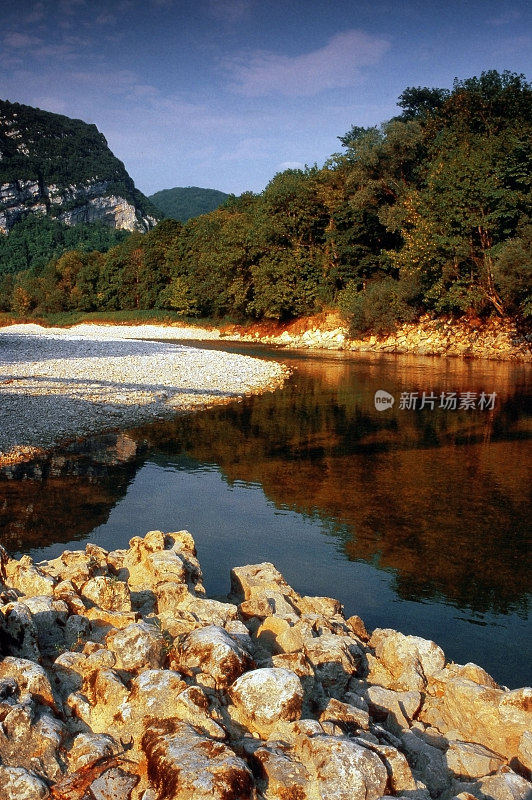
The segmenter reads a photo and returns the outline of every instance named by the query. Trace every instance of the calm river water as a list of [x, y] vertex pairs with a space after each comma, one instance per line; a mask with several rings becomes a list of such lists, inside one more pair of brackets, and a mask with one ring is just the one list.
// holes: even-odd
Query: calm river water
[[[500, 682], [512, 688], [530, 682], [528, 607], [530, 596], [530, 448], [530, 367], [513, 363], [369, 354], [308, 354], [224, 345], [224, 349], [281, 359], [294, 370], [283, 390], [121, 434], [99, 437], [51, 454], [46, 460], [0, 473], [0, 538], [11, 554], [29, 553], [38, 561], [91, 541], [110, 549], [127, 546], [128, 539], [152, 529], [188, 529], [194, 534], [209, 596], [227, 594], [231, 566], [272, 560], [299, 593], [332, 595], [342, 601], [347, 615], [358, 613], [369, 627], [390, 627], [436, 640], [451, 661], [479, 663]], [[393, 407], [379, 412], [373, 399], [379, 389], [394, 396]], [[401, 393], [417, 393], [416, 408], [402, 407]], [[452, 392], [469, 402], [475, 408], [453, 408]], [[418, 408], [425, 392], [425, 408]]]

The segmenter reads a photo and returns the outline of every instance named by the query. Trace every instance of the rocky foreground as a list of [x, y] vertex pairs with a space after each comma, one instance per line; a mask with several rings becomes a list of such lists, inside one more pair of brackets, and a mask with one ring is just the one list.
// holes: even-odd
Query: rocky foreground
[[230, 603], [206, 598], [193, 540], [188, 531], [166, 534], [154, 531], [131, 540], [129, 549], [110, 552], [91, 544], [83, 551], [65, 551], [59, 558], [35, 565], [27, 555], [15, 561], [0, 549], [0, 797], [4, 800], [95, 800], [375, 800], [379, 798], [525, 800], [531, 792], [532, 738], [530, 731], [532, 690], [500, 688], [480, 666], [449, 664], [435, 642], [379, 628], [369, 636], [360, 617], [343, 618], [340, 604], [331, 598], [299, 596], [269, 562], [232, 569]]

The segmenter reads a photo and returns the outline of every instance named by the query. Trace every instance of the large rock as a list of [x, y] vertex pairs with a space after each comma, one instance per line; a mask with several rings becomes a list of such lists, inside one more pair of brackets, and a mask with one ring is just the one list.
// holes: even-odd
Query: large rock
[[45, 782], [33, 773], [23, 768], [0, 766], [0, 797], [4, 800], [44, 800], [49, 797], [49, 790]]
[[153, 718], [158, 719], [165, 719], [175, 716], [174, 707], [178, 697], [187, 687], [180, 674], [174, 671], [163, 669], [150, 669], [143, 672], [131, 681], [131, 690], [125, 701], [121, 703], [117, 711], [125, 723], [139, 719]]
[[227, 746], [200, 735], [191, 725], [176, 720], [168, 719], [152, 723], [146, 730], [142, 739], [142, 748], [146, 756], [149, 781], [159, 790], [159, 797], [174, 798], [189, 798], [195, 800], [251, 800], [253, 793], [253, 776], [246, 763]]
[[128, 626], [120, 630], [113, 630], [106, 636], [106, 647], [116, 655], [116, 665], [118, 669], [135, 672], [139, 672], [151, 668], [159, 668], [163, 666], [166, 655], [167, 642], [161, 632], [154, 626], [142, 621]]
[[479, 684], [467, 678], [453, 675], [451, 670], [445, 669], [433, 675], [428, 683], [427, 690], [428, 695], [419, 716], [422, 721], [437, 728], [444, 734], [451, 731], [455, 737], [470, 742], [478, 743], [509, 759], [517, 754], [521, 738], [524, 732], [530, 729], [530, 711], [532, 707], [532, 689], [528, 688], [509, 691]]
[[299, 677], [288, 670], [280, 668], [263, 668], [246, 673], [236, 680], [231, 687], [229, 693], [232, 701], [237, 709], [240, 718], [249, 730], [267, 734], [278, 722], [298, 719], [301, 715], [303, 696], [303, 688]]
[[370, 645], [375, 651], [375, 655], [379, 663], [370, 662], [371, 668], [368, 677], [368, 681], [393, 689], [423, 691], [426, 685], [427, 678], [442, 669], [445, 663], [445, 657], [441, 648], [433, 642], [416, 636], [408, 636], [390, 629], [376, 629], [371, 636]]
[[329, 800], [376, 800], [384, 794], [388, 778], [387, 770], [379, 756], [356, 742], [347, 738], [319, 735], [304, 738], [298, 748], [298, 754], [309, 771], [318, 790], [317, 796]]
[[196, 676], [197, 681], [210, 684], [214, 687], [221, 688], [229, 686], [253, 664], [249, 653], [232, 637], [222, 627], [211, 625], [193, 631], [187, 636], [173, 656], [172, 665], [185, 675]]
[[505, 759], [496, 753], [478, 744], [468, 742], [456, 741], [451, 741], [448, 749], [445, 754], [445, 758], [449, 769], [456, 777], [467, 779], [484, 777], [496, 771], [505, 763]]
[[107, 611], [126, 612], [131, 612], [131, 601], [130, 592], [127, 584], [115, 578], [107, 576], [96, 576], [85, 583], [81, 590], [82, 597], [89, 601], [99, 608]]

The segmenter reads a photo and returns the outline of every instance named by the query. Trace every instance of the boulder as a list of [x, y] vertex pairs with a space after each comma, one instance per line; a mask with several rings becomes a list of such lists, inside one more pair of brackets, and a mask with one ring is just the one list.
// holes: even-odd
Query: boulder
[[311, 775], [311, 780], [317, 790], [317, 796], [333, 800], [376, 800], [384, 795], [388, 777], [387, 770], [379, 756], [353, 740], [343, 737], [335, 737], [323, 735], [309, 737], [303, 737], [296, 747], [296, 752]]
[[4, 800], [44, 800], [49, 797], [49, 790], [47, 784], [40, 778], [32, 772], [20, 767], [0, 766], [0, 797]]
[[522, 735], [525, 731], [530, 730], [530, 709], [532, 701], [532, 689], [528, 688], [510, 691], [478, 684], [470, 679], [453, 675], [451, 670], [445, 669], [433, 675], [428, 682], [427, 693], [419, 718], [427, 724], [436, 726], [443, 734], [451, 731], [454, 737], [466, 741], [480, 744], [509, 759], [516, 755]]
[[280, 668], [262, 668], [244, 674], [233, 683], [229, 692], [230, 697], [238, 712], [239, 719], [250, 730], [267, 734], [279, 722], [298, 719], [301, 715], [303, 696], [303, 689], [299, 677], [288, 670]]
[[162, 633], [153, 625], [142, 621], [118, 630], [112, 630], [106, 637], [106, 647], [116, 655], [116, 668], [133, 672], [138, 672], [151, 668], [158, 668], [163, 666], [166, 656], [167, 643]]
[[[185, 637], [178, 650], [172, 654], [171, 664], [185, 675], [195, 676], [198, 681], [210, 684], [214, 687], [221, 688], [229, 686], [253, 664], [249, 653], [229, 634], [219, 626], [210, 625], [193, 631]], [[205, 676], [211, 680], [205, 682]]]
[[114, 738], [106, 734], [96, 734], [90, 732], [79, 734], [75, 737], [68, 755], [69, 765], [71, 771], [76, 771], [88, 766], [103, 758], [109, 758], [119, 752], [121, 747]]
[[117, 710], [122, 720], [126, 723], [139, 719], [141, 720], [149, 718], [162, 719], [174, 717], [174, 706], [178, 697], [187, 687], [180, 674], [172, 670], [162, 669], [147, 669], [131, 680], [131, 690], [128, 696], [120, 705]]
[[14, 679], [18, 686], [21, 694], [25, 692], [31, 695], [37, 702], [55, 709], [55, 701], [50, 681], [43, 667], [27, 659], [11, 657], [6, 657], [0, 663], [0, 679], [6, 678], [10, 678]]
[[449, 770], [458, 778], [467, 779], [478, 778], [486, 776], [498, 770], [505, 762], [504, 758], [483, 746], [475, 743], [458, 741], [451, 741], [445, 755], [446, 762]]
[[40, 656], [37, 627], [27, 606], [20, 602], [11, 602], [0, 608], [0, 635], [4, 653], [32, 661], [38, 661]]
[[473, 794], [481, 800], [529, 800], [532, 795], [532, 783], [514, 772], [508, 771], [484, 778], [478, 781], [473, 790]]
[[368, 676], [368, 683], [379, 683], [387, 688], [406, 690], [423, 691], [426, 685], [427, 678], [442, 669], [445, 663], [445, 656], [441, 648], [433, 642], [416, 636], [408, 636], [390, 629], [375, 629], [369, 642], [370, 646], [375, 649], [375, 656], [391, 677], [387, 679], [377, 665], [370, 661], [372, 668]]
[[148, 777], [153, 786], [158, 790], [159, 796], [191, 798], [195, 800], [250, 800], [253, 793], [253, 779], [252, 774], [245, 762], [223, 743], [214, 741], [198, 733], [193, 726], [177, 720], [167, 719], [155, 722], [148, 726], [142, 738], [142, 748], [146, 757]]
[[81, 587], [81, 596], [102, 610], [114, 612], [131, 612], [131, 601], [130, 592], [127, 584], [115, 578], [107, 576], [96, 576], [88, 581]]

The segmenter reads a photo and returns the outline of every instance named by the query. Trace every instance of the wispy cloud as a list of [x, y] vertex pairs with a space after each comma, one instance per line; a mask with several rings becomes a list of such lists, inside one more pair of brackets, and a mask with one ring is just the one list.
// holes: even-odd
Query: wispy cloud
[[286, 161], [278, 164], [278, 171], [282, 171], [290, 169], [304, 169], [305, 165], [303, 162], [295, 161]]
[[42, 40], [37, 37], [23, 33], [15, 32], [5, 34], [4, 39], [4, 45], [9, 48], [16, 49], [21, 49], [40, 44]]
[[231, 76], [231, 90], [248, 97], [257, 97], [273, 94], [289, 96], [311, 96], [328, 89], [343, 88], [355, 85], [361, 80], [363, 68], [375, 64], [389, 48], [389, 42], [384, 38], [370, 35], [360, 30], [350, 29], [333, 36], [325, 46], [316, 50], [296, 56], [288, 56], [267, 51], [256, 52], [247, 58], [243, 55], [235, 58], [225, 59], [224, 66]]
[[498, 15], [494, 17], [489, 18], [486, 20], [489, 25], [496, 26], [502, 26], [510, 24], [517, 21], [521, 18], [521, 13], [516, 9], [511, 9]]
[[211, 15], [218, 20], [231, 24], [238, 22], [248, 15], [252, 8], [253, 4], [253, 0], [210, 0], [209, 5], [209, 11]]

